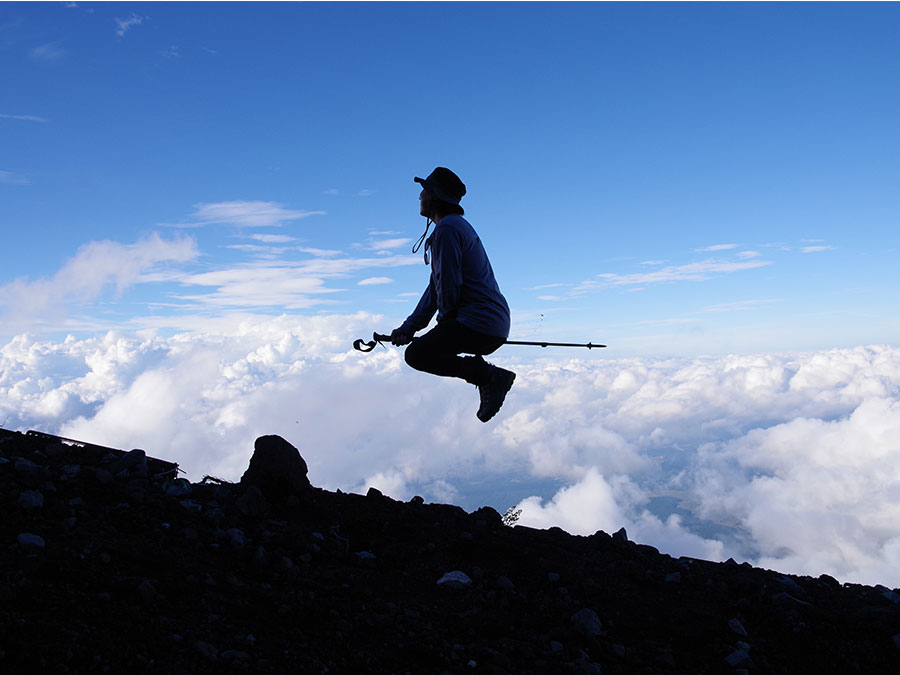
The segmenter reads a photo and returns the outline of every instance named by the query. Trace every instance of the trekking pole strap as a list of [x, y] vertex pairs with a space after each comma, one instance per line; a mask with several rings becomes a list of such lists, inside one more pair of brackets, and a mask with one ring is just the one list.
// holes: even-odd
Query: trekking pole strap
[[390, 336], [381, 334], [374, 332], [372, 341], [365, 342], [361, 339], [358, 339], [353, 342], [354, 349], [365, 353], [373, 351], [378, 345], [384, 346], [384, 342], [390, 342]]

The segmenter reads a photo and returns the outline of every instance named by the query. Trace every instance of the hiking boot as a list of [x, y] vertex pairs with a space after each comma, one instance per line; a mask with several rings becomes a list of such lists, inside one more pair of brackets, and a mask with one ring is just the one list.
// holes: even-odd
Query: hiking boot
[[516, 377], [515, 373], [489, 364], [490, 374], [487, 383], [478, 386], [480, 397], [480, 406], [476, 416], [483, 422], [489, 421], [500, 409], [508, 392], [511, 388]]

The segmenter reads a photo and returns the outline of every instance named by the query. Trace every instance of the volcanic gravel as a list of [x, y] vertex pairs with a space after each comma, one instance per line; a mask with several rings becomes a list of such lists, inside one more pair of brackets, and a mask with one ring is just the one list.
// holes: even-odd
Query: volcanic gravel
[[900, 591], [784, 574], [730, 561], [723, 563], [672, 557], [628, 540], [625, 531], [574, 537], [559, 529], [539, 530], [509, 525], [489, 506], [470, 513], [451, 505], [395, 501], [372, 489], [365, 497], [311, 487], [299, 452], [277, 436], [258, 439], [251, 469], [238, 484], [209, 479], [193, 484], [177, 476], [177, 466], [136, 450], [129, 453], [37, 435], [0, 431], [0, 673], [572, 673], [576, 674], [751, 673], [900, 673]]

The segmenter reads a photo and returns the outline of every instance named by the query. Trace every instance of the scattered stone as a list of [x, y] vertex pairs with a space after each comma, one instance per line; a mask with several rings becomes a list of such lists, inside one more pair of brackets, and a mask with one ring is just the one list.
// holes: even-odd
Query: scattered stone
[[45, 540], [40, 536], [36, 534], [24, 532], [19, 534], [17, 537], [18, 544], [21, 550], [26, 553], [33, 553], [43, 551], [46, 545]]
[[166, 487], [165, 491], [167, 495], [175, 497], [186, 497], [190, 495], [193, 490], [189, 481], [183, 478], [178, 478]]
[[144, 603], [149, 604], [153, 604], [157, 598], [158, 594], [152, 583], [149, 580], [145, 579], [138, 585], [137, 590], [138, 594]]
[[235, 503], [240, 513], [248, 517], [255, 518], [262, 518], [267, 512], [269, 507], [268, 502], [263, 493], [256, 485], [249, 484], [240, 494]]
[[740, 621], [736, 618], [733, 618], [728, 621], [728, 627], [736, 634], [743, 637], [747, 636], [746, 630]]
[[886, 590], [881, 594], [884, 598], [893, 604], [897, 604], [900, 603], [900, 595], [895, 592], [891, 590]]
[[270, 500], [277, 501], [289, 496], [305, 496], [312, 488], [307, 476], [308, 466], [296, 448], [280, 436], [269, 435], [257, 438], [254, 451], [247, 469], [239, 482], [245, 486], [256, 486]]
[[40, 491], [26, 490], [20, 493], [17, 502], [18, 506], [28, 511], [39, 509], [43, 508], [44, 502], [44, 496]]
[[217, 648], [208, 642], [202, 641], [197, 641], [194, 645], [194, 649], [201, 657], [210, 662], [214, 663], [218, 662], [219, 653]]
[[613, 541], [620, 544], [627, 544], [629, 540], [628, 539], [627, 530], [623, 527], [611, 536]]
[[788, 588], [793, 592], [800, 594], [804, 592], [801, 586], [789, 577], [783, 576], [775, 579], [780, 584]]
[[[203, 508], [202, 504], [196, 501], [188, 499], [181, 499], [178, 503], [186, 510], [190, 512], [199, 513], [201, 512]], [[120, 506], [128, 506], [126, 503]]]
[[369, 487], [366, 496], [368, 498], [376, 499], [384, 497], [383, 493], [375, 487]]
[[111, 472], [106, 469], [102, 468], [97, 468], [94, 473], [97, 481], [102, 485], [108, 485], [112, 483], [115, 477]]
[[670, 583], [681, 583], [682, 578], [680, 572], [674, 572], [668, 574], [665, 578], [665, 582]]
[[503, 518], [499, 512], [489, 506], [484, 506], [475, 511], [472, 515], [475, 517], [477, 523], [482, 523], [487, 526], [494, 527], [498, 527], [503, 525]]
[[473, 584], [471, 578], [463, 572], [458, 570], [449, 572], [443, 575], [437, 582], [438, 585], [457, 590], [461, 590], [469, 587]]
[[584, 635], [590, 637], [597, 637], [601, 635], [603, 630], [603, 625], [598, 615], [594, 610], [587, 608], [583, 608], [572, 615], [570, 620], [575, 630]]
[[245, 666], [250, 662], [250, 655], [246, 652], [238, 650], [225, 650], [219, 655], [219, 659], [223, 664], [234, 667], [236, 666], [240, 667]]
[[502, 575], [497, 578], [497, 584], [502, 590], [513, 593], [515, 592], [515, 584], [507, 577]]
[[235, 528], [230, 528], [225, 533], [228, 543], [232, 549], [237, 550], [243, 549], [247, 542], [247, 540], [242, 530]]
[[823, 574], [818, 577], [819, 581], [825, 584], [830, 587], [835, 588], [835, 589], [840, 588], [841, 584], [835, 578], [827, 574]]
[[50, 473], [48, 469], [24, 458], [17, 458], [14, 463], [14, 470], [16, 477], [19, 482], [27, 487], [35, 488], [40, 486], [50, 479]]
[[733, 668], [743, 665], [749, 665], [751, 662], [749, 652], [744, 649], [739, 649], [730, 653], [725, 659], [726, 663]]
[[549, 583], [554, 584], [559, 582], [560, 580], [560, 576], [559, 574], [554, 572], [550, 572], [547, 576], [548, 580]]
[[134, 449], [113, 462], [109, 466], [109, 471], [116, 476], [125, 475], [140, 475], [144, 476], [148, 475], [147, 459], [145, 451], [141, 449]]
[[780, 592], [772, 596], [772, 601], [777, 604], [784, 606], [799, 606], [812, 607], [811, 603], [799, 599], [785, 592]]

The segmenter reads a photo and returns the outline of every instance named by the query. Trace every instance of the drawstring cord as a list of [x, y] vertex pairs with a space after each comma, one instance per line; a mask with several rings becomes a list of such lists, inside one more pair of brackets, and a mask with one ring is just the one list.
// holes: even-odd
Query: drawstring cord
[[417, 253], [424, 242], [425, 248], [423, 255], [425, 264], [428, 265], [429, 263], [428, 251], [430, 247], [430, 239], [426, 239], [429, 229], [434, 222], [428, 217], [425, 231], [412, 248], [412, 253]]

